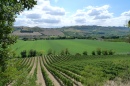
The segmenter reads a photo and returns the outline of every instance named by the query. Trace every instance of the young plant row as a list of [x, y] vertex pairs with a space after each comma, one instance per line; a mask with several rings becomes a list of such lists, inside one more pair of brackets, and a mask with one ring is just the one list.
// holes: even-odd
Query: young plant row
[[54, 86], [52, 82], [48, 76], [48, 75], [44, 69], [40, 60], [41, 69], [43, 77], [45, 81], [46, 86]]
[[[73, 82], [72, 81], [61, 74], [54, 68], [49, 66], [50, 65], [44, 64], [47, 69], [54, 75], [52, 76], [55, 76], [60, 83], [60, 84], [68, 86], [73, 86]], [[44, 58], [45, 58], [45, 57], [44, 56]]]
[[69, 76], [77, 81], [81, 82], [79, 81], [81, 81], [81, 77], [77, 76], [73, 73], [66, 70], [57, 66], [52, 65], [50, 66], [58, 70], [59, 71], [60, 71]]

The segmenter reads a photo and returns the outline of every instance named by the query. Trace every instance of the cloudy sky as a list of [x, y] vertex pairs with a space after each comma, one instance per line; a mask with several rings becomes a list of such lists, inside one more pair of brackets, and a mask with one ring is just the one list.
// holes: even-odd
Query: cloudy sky
[[14, 24], [16, 26], [27, 26], [32, 27], [36, 26], [48, 28], [55, 27], [69, 26], [80, 25], [90, 25], [109, 26], [124, 26], [126, 23], [130, 18], [130, 0], [37, 0], [37, 4], [33, 9], [28, 11], [26, 10], [24, 11], [18, 15]]

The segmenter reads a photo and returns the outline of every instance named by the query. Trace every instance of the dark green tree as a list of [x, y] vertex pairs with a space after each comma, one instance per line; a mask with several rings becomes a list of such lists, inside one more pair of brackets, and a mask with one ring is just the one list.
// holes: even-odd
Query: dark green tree
[[101, 53], [102, 53], [100, 48], [99, 48], [96, 50], [97, 54], [97, 55], [101, 55]]
[[85, 51], [84, 50], [83, 55], [88, 55], [87, 51]]
[[92, 51], [92, 55], [96, 55], [95, 51]]
[[[17, 15], [21, 12], [26, 9], [28, 10], [35, 6], [37, 2], [34, 0], [0, 0], [0, 74], [1, 76], [1, 73], [5, 71], [7, 68], [7, 64], [6, 62], [13, 57], [14, 57], [11, 51], [10, 46], [10, 45], [15, 43], [16, 41], [16, 37], [12, 35], [11, 34], [13, 30], [13, 24], [15, 20], [16, 16]], [[5, 86], [5, 84], [2, 84], [2, 86]], [[1, 78], [0, 76], [0, 80], [2, 81]]]
[[69, 55], [70, 53], [67, 47], [65, 50], [65, 55]]
[[[128, 26], [127, 24], [128, 28], [130, 28], [130, 19], [128, 22]], [[130, 44], [130, 33], [128, 36], [128, 41]]]

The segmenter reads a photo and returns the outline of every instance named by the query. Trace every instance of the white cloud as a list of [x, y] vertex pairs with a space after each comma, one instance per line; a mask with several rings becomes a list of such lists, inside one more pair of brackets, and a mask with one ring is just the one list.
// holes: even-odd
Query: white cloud
[[82, 24], [86, 23], [86, 19], [84, 18], [79, 18], [75, 19], [75, 22], [78, 23]]
[[109, 5], [105, 5], [98, 7], [100, 6], [88, 6], [82, 9], [77, 9], [77, 11], [75, 13], [71, 14], [71, 12], [67, 12], [64, 8], [53, 6], [50, 4], [50, 0], [36, 0], [38, 1], [38, 5], [36, 5], [33, 9], [28, 11], [26, 10], [21, 13], [16, 20], [16, 21], [14, 25], [21, 26], [31, 26], [48, 27], [60, 27], [64, 26], [79, 25], [93, 25], [110, 26], [123, 26], [125, 24], [126, 20], [126, 19], [130, 19], [130, 11], [124, 12], [119, 16], [116, 17], [112, 15], [115, 14], [109, 11], [110, 7]]
[[62, 8], [49, 6], [44, 6], [43, 9], [44, 12], [45, 10], [46, 14], [47, 14], [59, 16], [61, 16], [65, 15], [65, 10]]
[[130, 18], [130, 11], [126, 11], [128, 12], [124, 12], [120, 15], [125, 16], [129, 16]]
[[25, 17], [32, 19], [40, 19], [41, 17], [41, 15], [40, 14], [32, 13], [34, 14], [29, 14]]

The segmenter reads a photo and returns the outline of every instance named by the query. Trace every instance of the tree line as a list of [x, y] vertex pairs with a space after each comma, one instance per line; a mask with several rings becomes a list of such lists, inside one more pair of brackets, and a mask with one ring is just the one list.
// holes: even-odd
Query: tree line
[[[44, 53], [42, 51], [40, 52], [32, 49], [28, 51], [26, 50], [24, 50], [20, 52], [21, 58], [30, 57], [43, 56]], [[92, 51], [90, 55], [114, 55], [115, 53], [115, 51], [111, 50], [103, 50], [99, 48], [95, 49], [97, 50]], [[58, 53], [60, 54], [56, 54], [56, 51], [51, 49], [48, 50], [46, 55], [63, 55], [61, 56], [68, 55], [72, 55], [68, 49], [69, 48], [67, 48], [62, 50]], [[89, 55], [87, 51], [83, 51], [82, 53], [76, 53], [73, 55], [78, 56], [84, 55], [85, 56]], [[20, 57], [19, 55], [18, 57]]]

